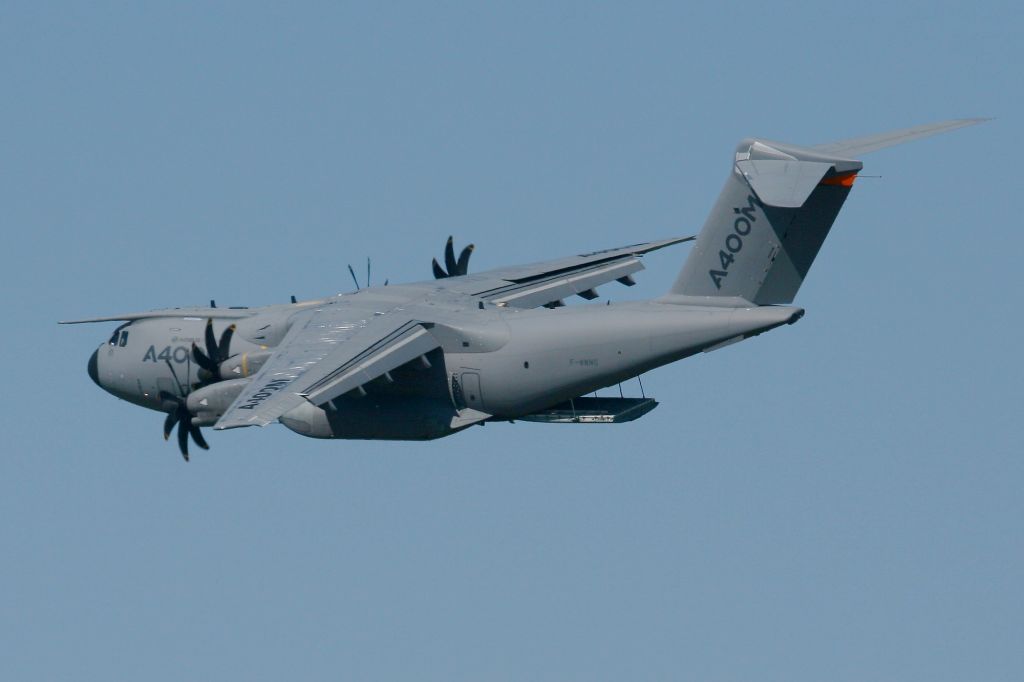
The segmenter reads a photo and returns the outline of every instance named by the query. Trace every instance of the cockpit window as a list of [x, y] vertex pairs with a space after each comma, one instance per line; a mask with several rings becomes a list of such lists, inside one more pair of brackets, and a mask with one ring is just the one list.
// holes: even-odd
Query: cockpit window
[[121, 325], [114, 330], [108, 342], [109, 346], [118, 346], [123, 347], [127, 344], [128, 332], [124, 330], [131, 324], [127, 323]]

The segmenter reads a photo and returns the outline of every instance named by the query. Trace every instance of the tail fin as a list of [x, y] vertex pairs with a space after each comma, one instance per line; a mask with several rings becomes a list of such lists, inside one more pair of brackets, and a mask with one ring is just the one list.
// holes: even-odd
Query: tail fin
[[814, 147], [804, 147], [746, 138], [736, 149], [733, 170], [670, 292], [673, 296], [714, 297], [719, 304], [731, 299], [760, 305], [792, 302], [851, 189], [863, 163], [848, 157], [979, 122], [985, 119], [963, 119]]

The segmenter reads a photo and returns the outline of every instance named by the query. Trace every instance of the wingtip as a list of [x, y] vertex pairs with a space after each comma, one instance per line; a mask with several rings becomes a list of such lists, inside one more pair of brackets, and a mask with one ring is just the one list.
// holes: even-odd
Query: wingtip
[[[696, 239], [696, 235], [675, 237], [634, 245], [632, 255], [639, 256], [681, 243]], [[632, 247], [623, 247], [622, 251]]]
[[697, 235], [687, 235], [685, 236], [680, 236], [674, 237], [664, 240], [665, 245], [668, 246], [695, 240], [697, 237]]

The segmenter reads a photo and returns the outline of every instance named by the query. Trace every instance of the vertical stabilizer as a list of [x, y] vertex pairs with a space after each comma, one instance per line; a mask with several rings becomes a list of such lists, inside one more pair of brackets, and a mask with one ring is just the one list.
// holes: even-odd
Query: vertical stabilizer
[[739, 299], [760, 305], [792, 302], [845, 200], [862, 165], [859, 161], [828, 156], [811, 149], [758, 140], [747, 139], [737, 147], [732, 172], [670, 293], [690, 297], [721, 297]]
[[961, 119], [812, 147], [804, 147], [756, 139], [745, 139], [736, 149], [730, 175], [666, 300], [697, 303], [707, 300], [717, 305], [788, 304], [794, 299], [852, 187], [862, 162], [849, 157], [977, 123], [987, 119]]

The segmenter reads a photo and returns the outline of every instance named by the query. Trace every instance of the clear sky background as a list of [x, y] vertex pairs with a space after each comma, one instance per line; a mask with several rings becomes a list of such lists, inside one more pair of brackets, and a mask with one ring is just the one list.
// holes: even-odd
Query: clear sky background
[[[0, 475], [0, 678], [7, 680], [626, 680], [1019, 680], [1024, 669], [1024, 402], [1021, 397], [1022, 81], [1019, 2], [801, 3], [424, 3], [308, 4], [4, 3], [0, 6], [0, 279], [6, 297]], [[372, 256], [378, 279], [425, 279], [448, 234], [477, 245], [472, 270], [696, 232], [726, 177], [734, 144], [747, 135], [810, 144], [968, 115], [998, 117], [990, 123], [869, 155], [861, 178], [796, 301], [808, 311], [799, 324], [650, 373], [643, 385], [662, 405], [640, 421], [615, 427], [492, 424], [432, 443], [313, 441], [276, 427], [208, 434], [213, 449], [186, 465], [161, 435], [162, 416], [118, 401], [89, 382], [85, 361], [114, 325], [57, 327], [56, 320], [190, 304], [257, 305], [350, 290], [346, 266]], [[677, 273], [688, 245], [650, 255], [636, 288], [602, 287], [615, 300], [661, 295]]]

